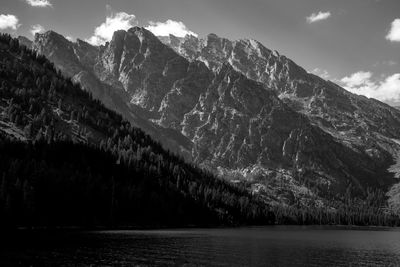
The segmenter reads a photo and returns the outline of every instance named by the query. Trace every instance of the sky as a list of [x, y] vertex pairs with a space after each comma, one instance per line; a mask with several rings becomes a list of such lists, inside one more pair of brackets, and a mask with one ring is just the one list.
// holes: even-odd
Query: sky
[[110, 39], [114, 30], [125, 29], [138, 25], [146, 27], [157, 35], [166, 35], [172, 33], [178, 36], [189, 34], [203, 37], [211, 33], [233, 40], [244, 38], [256, 39], [267, 47], [287, 56], [308, 71], [335, 82], [353, 92], [375, 98], [393, 105], [400, 105], [400, 0], [394, 0], [67, 0], [0, 0], [0, 31], [33, 39], [34, 33], [53, 30], [64, 35], [72, 40], [78, 38], [94, 44], [101, 44]]

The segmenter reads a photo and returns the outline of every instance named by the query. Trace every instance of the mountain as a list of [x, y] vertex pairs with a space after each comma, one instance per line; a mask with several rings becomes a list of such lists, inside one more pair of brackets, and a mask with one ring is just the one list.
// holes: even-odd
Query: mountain
[[267, 203], [252, 195], [239, 185], [232, 185], [191, 164], [185, 163], [183, 159], [163, 149], [161, 145], [139, 129], [133, 126], [120, 115], [106, 107], [70, 79], [63, 77], [45, 57], [29, 49], [8, 35], [0, 35], [0, 210], [2, 226], [132, 226], [151, 227], [170, 226], [260, 224], [273, 223], [275, 218]]
[[397, 140], [400, 136], [400, 112], [396, 109], [376, 100], [353, 94], [333, 83], [322, 79], [309, 73], [289, 59], [275, 51], [270, 50], [255, 40], [246, 40], [233, 41], [210, 34], [203, 40], [190, 35], [185, 38], [177, 38], [172, 36], [161, 39], [176, 51], [190, 60], [198, 60], [203, 62], [213, 70], [227, 63], [248, 78], [262, 83], [266, 90], [274, 90], [282, 101], [289, 105], [292, 109], [306, 115], [312, 123], [333, 136], [341, 142], [349, 145], [354, 149], [362, 149], [377, 161], [385, 160], [385, 151], [390, 153], [392, 157], [397, 158], [398, 150]]
[[[61, 72], [71, 77], [109, 107], [121, 113], [124, 117], [156, 138], [166, 147], [181, 153], [187, 159], [235, 183], [245, 183], [253, 193], [260, 194], [269, 202], [287, 205], [325, 206], [333, 199], [340, 199], [349, 189], [354, 196], [365, 197], [371, 188], [377, 188], [386, 192], [395, 181], [394, 174], [387, 170], [394, 164], [400, 149], [397, 140], [399, 134], [400, 112], [380, 102], [351, 94], [338, 86], [309, 73], [284, 56], [270, 50], [253, 40], [230, 41], [210, 33], [204, 41], [189, 35], [185, 38], [158, 38], [144, 28], [135, 27], [125, 31], [116, 31], [111, 41], [100, 47], [94, 47], [82, 41], [72, 43], [54, 32], [36, 35], [33, 48], [50, 59]], [[82, 80], [82, 72], [91, 79]], [[108, 88], [103, 90], [99, 94], [99, 88]]]
[[61, 71], [64, 76], [71, 77], [73, 81], [80, 84], [82, 88], [89, 92], [103, 103], [109, 108], [121, 114], [134, 125], [144, 130], [154, 138], [159, 141], [161, 141], [166, 148], [172, 151], [181, 153], [183, 155], [187, 156], [190, 145], [188, 140], [180, 134], [175, 132], [162, 129], [157, 125], [148, 121], [148, 112], [135, 105], [131, 105], [127, 100], [129, 97], [126, 91], [112, 83], [108, 83], [96, 76], [97, 72], [95, 70], [98, 63], [98, 54], [101, 52], [99, 47], [95, 47], [79, 39], [74, 44], [61, 35], [52, 31], [49, 31], [43, 34], [37, 34], [31, 47], [39, 53], [44, 55], [56, 65], [57, 69]]
[[[322, 79], [306, 71], [291, 60], [275, 51], [270, 50], [257, 41], [248, 39], [232, 41], [210, 33], [206, 38], [202, 39], [187, 35], [184, 39], [171, 36], [159, 39], [190, 61], [197, 60], [203, 62], [211, 69], [215, 70], [227, 63], [234, 69], [250, 79], [262, 83], [265, 89], [275, 91], [279, 98], [294, 110], [306, 116], [311, 123], [332, 136], [339, 142], [351, 148], [352, 150], [362, 152], [380, 164], [397, 162], [399, 153], [400, 123], [400, 113], [397, 109], [376, 100], [353, 94], [333, 83]], [[396, 169], [391, 168], [395, 173]]]

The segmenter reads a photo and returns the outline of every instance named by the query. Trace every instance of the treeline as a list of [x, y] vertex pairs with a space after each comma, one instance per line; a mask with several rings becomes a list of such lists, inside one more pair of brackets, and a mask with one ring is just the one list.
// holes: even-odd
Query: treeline
[[306, 205], [281, 206], [277, 206], [273, 208], [277, 224], [284, 224], [309, 225], [348, 225], [371, 226], [400, 226], [400, 217], [392, 212], [387, 206], [387, 199], [384, 192], [379, 189], [368, 188], [365, 193], [365, 197], [353, 196], [351, 192], [351, 187], [349, 186], [344, 195], [337, 195], [329, 201], [322, 207], [314, 205], [304, 206]]
[[25, 143], [1, 140], [0, 145], [0, 170], [1, 175], [0, 192], [0, 212], [3, 226], [139, 226], [144, 227], [148, 226], [229, 225], [252, 223], [262, 224], [273, 223], [273, 217], [265, 208], [239, 189], [234, 188], [206, 173], [195, 173], [188, 168], [188, 175], [180, 175], [180, 166], [171, 163], [169, 169], [153, 168], [144, 158], [128, 164], [124, 161], [119, 162], [112, 153], [103, 151], [84, 144], [74, 143], [68, 141]]
[[250, 195], [245, 188], [230, 185], [209, 173], [183, 161], [183, 159], [165, 150], [142, 131], [132, 126], [119, 115], [109, 110], [69, 79], [63, 77], [46, 58], [20, 45], [17, 40], [7, 35], [0, 35], [0, 118], [8, 127], [22, 129], [25, 142], [10, 141], [4, 134], [0, 144], [0, 176], [1, 180], [0, 211], [3, 223], [9, 226], [39, 226], [74, 225], [81, 226], [110, 225], [149, 225], [156, 226], [266, 224], [273, 223], [275, 219], [269, 207], [255, 196]]

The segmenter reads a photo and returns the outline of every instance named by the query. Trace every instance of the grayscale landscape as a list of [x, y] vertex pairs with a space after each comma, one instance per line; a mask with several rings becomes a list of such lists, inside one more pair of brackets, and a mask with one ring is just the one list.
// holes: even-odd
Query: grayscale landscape
[[217, 1], [149, 0], [119, 1], [4, 0], [0, 5], [0, 191], [1, 236], [0, 265], [10, 266], [298, 266], [396, 266], [400, 264], [400, 72], [400, 5], [394, 0], [319, 1], [315, 0]]

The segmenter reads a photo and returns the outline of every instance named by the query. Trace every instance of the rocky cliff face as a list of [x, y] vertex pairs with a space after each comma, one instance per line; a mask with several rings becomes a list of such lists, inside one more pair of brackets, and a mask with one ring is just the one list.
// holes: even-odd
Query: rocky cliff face
[[76, 82], [81, 83], [84, 89], [89, 90], [95, 97], [104, 101], [107, 105], [115, 107], [112, 99], [104, 96], [106, 89], [102, 84], [97, 83], [97, 79], [92, 75], [90, 62], [91, 64], [96, 58], [98, 48], [92, 46], [79, 40], [75, 43], [71, 42], [58, 33], [51, 31], [47, 32], [42, 34], [36, 34], [32, 47], [35, 50], [39, 53], [45, 55], [65, 76], [70, 77]]
[[270, 50], [255, 40], [244, 40], [232, 41], [210, 34], [204, 40], [189, 36], [171, 42], [173, 37], [165, 38], [161, 40], [189, 60], [197, 60], [201, 61], [214, 70], [224, 64], [228, 64], [248, 78], [262, 83], [266, 90], [272, 89], [276, 92], [280, 99], [293, 109], [307, 116], [311, 123], [333, 136], [340, 142], [357, 150], [362, 150], [378, 161], [387, 160], [384, 155], [387, 151], [396, 159], [400, 150], [396, 141], [400, 138], [400, 114], [398, 110], [376, 100], [353, 94], [333, 83], [309, 73], [289, 59], [275, 51]]
[[305, 114], [310, 118], [312, 122], [329, 131], [351, 133], [363, 129], [367, 132], [373, 131], [392, 138], [399, 138], [400, 113], [394, 108], [375, 100], [352, 94], [330, 81], [326, 81], [314, 75], [309, 73], [289, 59], [275, 51], [271, 51], [255, 40], [244, 40], [232, 41], [210, 34], [204, 39], [198, 39], [192, 36], [179, 39], [179, 44], [170, 42], [172, 37], [163, 39], [163, 41], [189, 60], [200, 60], [212, 69], [222, 65], [227, 62], [236, 70], [248, 78], [262, 83], [266, 88], [275, 90], [281, 99], [295, 110]]
[[[386, 187], [394, 182], [393, 177], [387, 170], [400, 148], [392, 139], [397, 138], [400, 127], [400, 113], [379, 102], [356, 96], [333, 84], [308, 73], [288, 59], [252, 40], [245, 40], [234, 42], [210, 34], [204, 41], [191, 36], [185, 38], [167, 37], [160, 40], [147, 30], [137, 27], [125, 31], [117, 31], [110, 42], [100, 47], [94, 47], [82, 41], [72, 43], [61, 36], [51, 32], [36, 36], [33, 47], [53, 61], [58, 68], [81, 84], [107, 105], [120, 112], [128, 119], [158, 139], [168, 148], [181, 153], [198, 164], [222, 174], [241, 174], [243, 179], [247, 179], [246, 171], [257, 170], [257, 180], [252, 180], [252, 189], [258, 188], [255, 184], [264, 184], [270, 178], [294, 181], [297, 187], [306, 186], [310, 192], [324, 197], [345, 191], [350, 184], [360, 194], [369, 186]], [[368, 112], [375, 112], [374, 117], [368, 116]]]
[[[149, 121], [151, 113], [140, 106], [136, 105], [130, 103], [132, 98], [129, 91], [123, 86], [124, 78], [119, 79], [128, 73], [119, 70], [119, 66], [122, 56], [126, 63], [129, 55], [121, 53], [123, 47], [117, 46], [122, 44], [124, 32], [116, 32], [113, 41], [105, 46], [97, 47], [91, 45], [79, 39], [75, 42], [71, 42], [59, 34], [51, 31], [45, 33], [36, 35], [33, 43], [32, 48], [41, 54], [45, 55], [62, 73], [81, 85], [84, 89], [92, 93], [94, 97], [104, 103], [107, 107], [120, 113], [134, 125], [141, 128], [151, 135], [157, 140], [163, 143], [166, 148], [181, 154], [190, 159], [190, 141], [178, 132], [165, 129]], [[165, 49], [170, 50], [167, 46]]]

